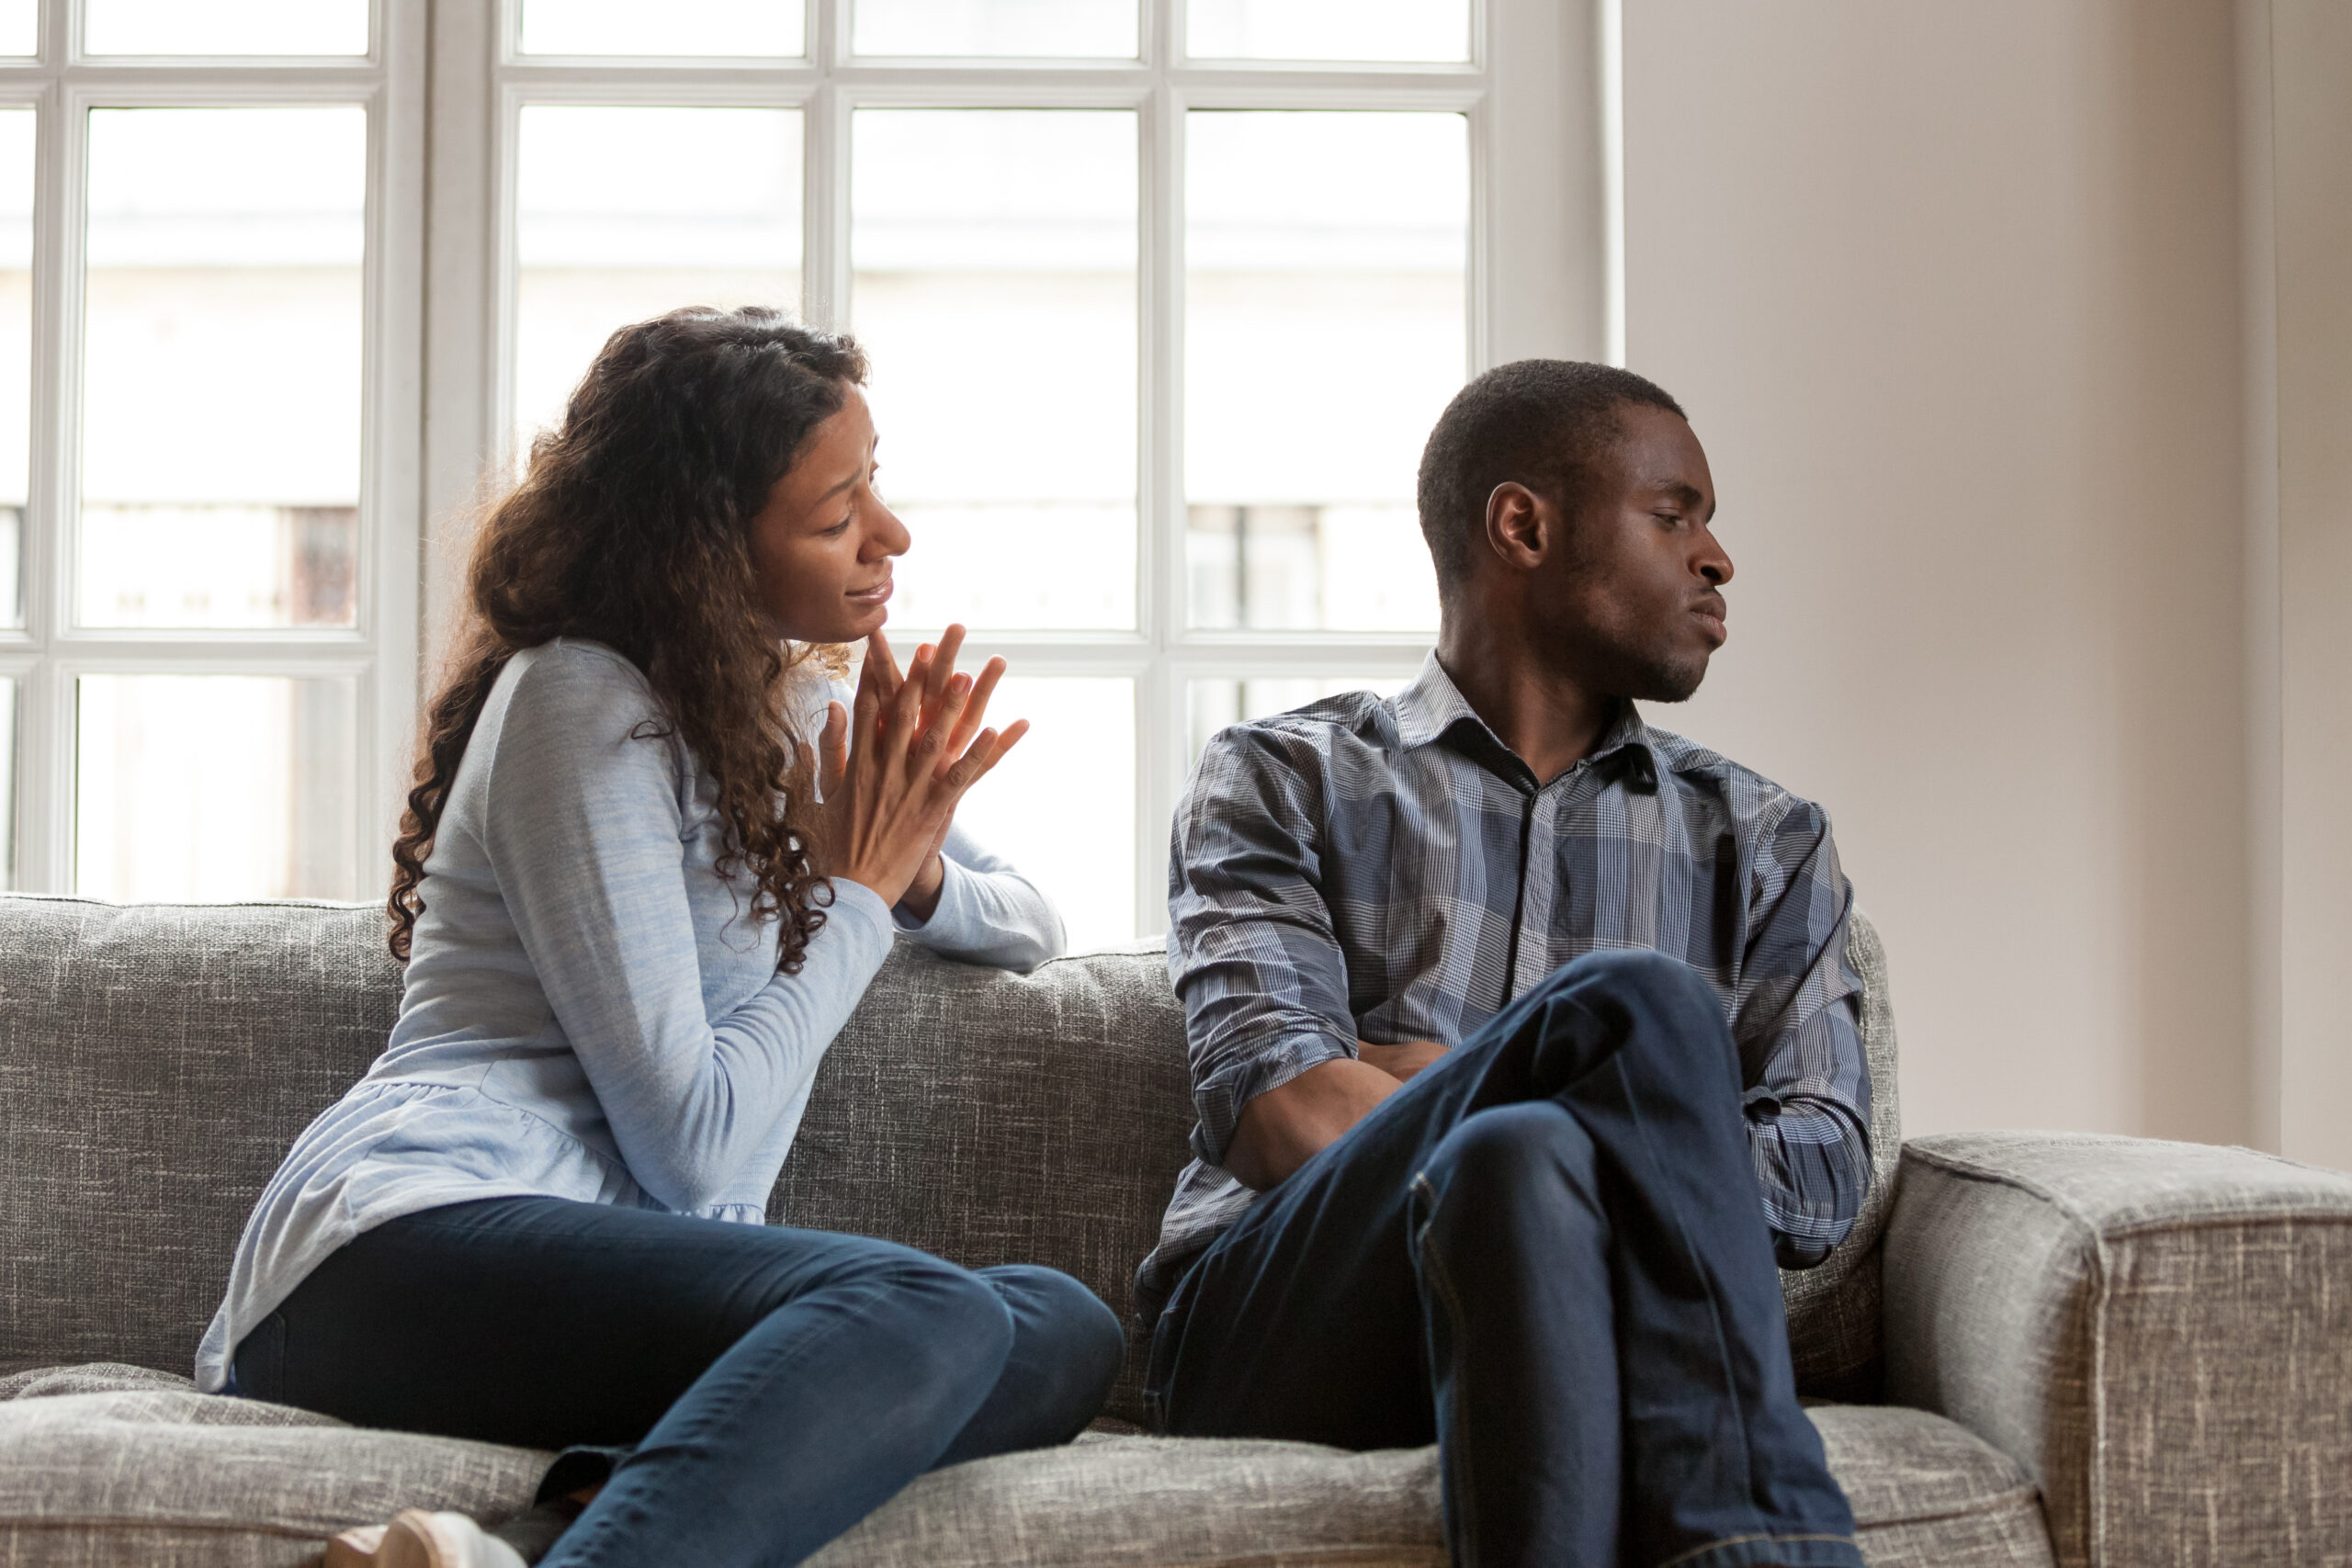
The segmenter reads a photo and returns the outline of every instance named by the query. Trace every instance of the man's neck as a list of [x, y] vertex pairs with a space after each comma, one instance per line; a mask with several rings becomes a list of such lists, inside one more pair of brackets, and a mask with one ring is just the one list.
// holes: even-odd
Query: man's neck
[[1545, 665], [1511, 628], [1489, 626], [1474, 629], [1448, 617], [1440, 637], [1438, 656], [1441, 666], [1478, 716], [1529, 768], [1540, 783], [1548, 783], [1597, 749], [1615, 712], [1615, 703]]

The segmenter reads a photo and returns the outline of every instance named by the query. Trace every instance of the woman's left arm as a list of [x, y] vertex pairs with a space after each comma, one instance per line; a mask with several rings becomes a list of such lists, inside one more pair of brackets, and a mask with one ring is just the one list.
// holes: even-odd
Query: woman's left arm
[[923, 912], [911, 894], [892, 910], [898, 929], [938, 953], [966, 961], [1025, 972], [1065, 951], [1066, 938], [1062, 922], [1049, 898], [1007, 862], [980, 847], [961, 827], [952, 827], [940, 852], [941, 878], [933, 905]]

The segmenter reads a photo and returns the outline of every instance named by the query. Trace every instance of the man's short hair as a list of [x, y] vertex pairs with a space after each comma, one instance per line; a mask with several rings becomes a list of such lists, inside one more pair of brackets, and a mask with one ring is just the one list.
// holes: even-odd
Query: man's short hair
[[1618, 431], [1615, 412], [1625, 404], [1642, 404], [1684, 415], [1679, 403], [1655, 384], [1632, 372], [1604, 365], [1553, 359], [1526, 359], [1497, 367], [1469, 382], [1448, 404], [1425, 446], [1419, 470], [1417, 495], [1420, 526], [1430, 549], [1442, 588], [1449, 589], [1465, 577], [1475, 547], [1484, 536], [1488, 500], [1497, 485], [1514, 480], [1574, 512]]

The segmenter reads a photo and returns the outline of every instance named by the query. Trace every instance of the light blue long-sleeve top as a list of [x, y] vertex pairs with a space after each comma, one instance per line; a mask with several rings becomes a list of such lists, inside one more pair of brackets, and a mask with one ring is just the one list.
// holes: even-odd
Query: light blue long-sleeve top
[[[776, 972], [778, 924], [749, 919], [750, 879], [714, 874], [726, 839], [709, 781], [681, 740], [635, 733], [662, 728], [660, 707], [639, 670], [602, 644], [562, 638], [515, 655], [495, 683], [454, 778], [429, 858], [400, 1013], [387, 1049], [354, 1088], [300, 1134], [246, 1222], [225, 1298], [197, 1353], [196, 1380], [208, 1393], [224, 1387], [236, 1346], [327, 1257], [368, 1229], [410, 1213], [490, 1197], [544, 1195], [757, 1224], [800, 1122], [821, 1056], [888, 953], [896, 930], [946, 954], [1009, 968], [1029, 968], [1061, 951], [1064, 932], [1049, 901], [1008, 865], [951, 831], [939, 904], [926, 921], [889, 909], [866, 887], [843, 880], [797, 976]], [[811, 678], [799, 690], [796, 719], [805, 735], [837, 689]]]

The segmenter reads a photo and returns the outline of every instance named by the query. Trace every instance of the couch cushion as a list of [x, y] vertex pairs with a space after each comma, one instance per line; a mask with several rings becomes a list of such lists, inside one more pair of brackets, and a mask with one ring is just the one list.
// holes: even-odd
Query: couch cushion
[[406, 1506], [450, 1508], [500, 1520], [527, 1506], [552, 1456], [486, 1444], [364, 1430], [286, 1407], [200, 1393], [184, 1378], [126, 1366], [86, 1366], [0, 1379], [0, 1562], [13, 1568], [284, 1568], [317, 1562], [324, 1540], [354, 1524], [382, 1521]]
[[[300, 1128], [344, 1092], [380, 1050], [398, 1006], [399, 980], [373, 907], [288, 903], [218, 906], [116, 905], [81, 899], [0, 896], [0, 1255], [14, 1260], [0, 1310], [0, 1368], [100, 1359], [184, 1371], [224, 1287], [230, 1257], [250, 1206]], [[903, 942], [827, 1056], [770, 1213], [790, 1223], [887, 1236], [973, 1265], [1031, 1260], [1069, 1270], [1126, 1315], [1132, 1269], [1153, 1244], [1193, 1124], [1181, 1019], [1158, 945], [1057, 960], [1025, 976], [955, 963]], [[1878, 1360], [1878, 1234], [1899, 1148], [1892, 1017], [1876, 933], [1858, 914], [1849, 953], [1863, 978], [1880, 1180], [1851, 1238], [1822, 1269], [1784, 1278], [1801, 1387], [1845, 1398], [1870, 1392]], [[1134, 1355], [1112, 1412], [1140, 1416]]]
[[0, 897], [0, 1254], [11, 1263], [0, 1306], [0, 1367], [103, 1359], [185, 1371], [224, 1289], [231, 1256], [251, 1206], [300, 1128], [349, 1088], [383, 1047], [397, 1008], [399, 974], [384, 947], [380, 914], [347, 906], [283, 903], [218, 906], [116, 906], [85, 899]]
[[[130, 1561], [168, 1565], [289, 1565], [315, 1561], [320, 1542], [341, 1529], [413, 1506], [456, 1507], [495, 1520], [526, 1506], [548, 1456], [479, 1444], [361, 1431], [282, 1407], [195, 1394], [184, 1379], [122, 1367], [81, 1367], [0, 1381], [0, 1558], [13, 1568], [91, 1568]], [[1351, 1453], [1306, 1444], [1089, 1435], [1072, 1447], [978, 1461], [924, 1477], [811, 1561], [810, 1568], [1443, 1568], [1434, 1449]], [[1946, 1419], [1904, 1409], [1827, 1406], [1812, 1411], [1836, 1472], [1852, 1500], [1872, 1568], [2045, 1568], [2052, 1559], [2034, 1492], [2016, 1464]]]

